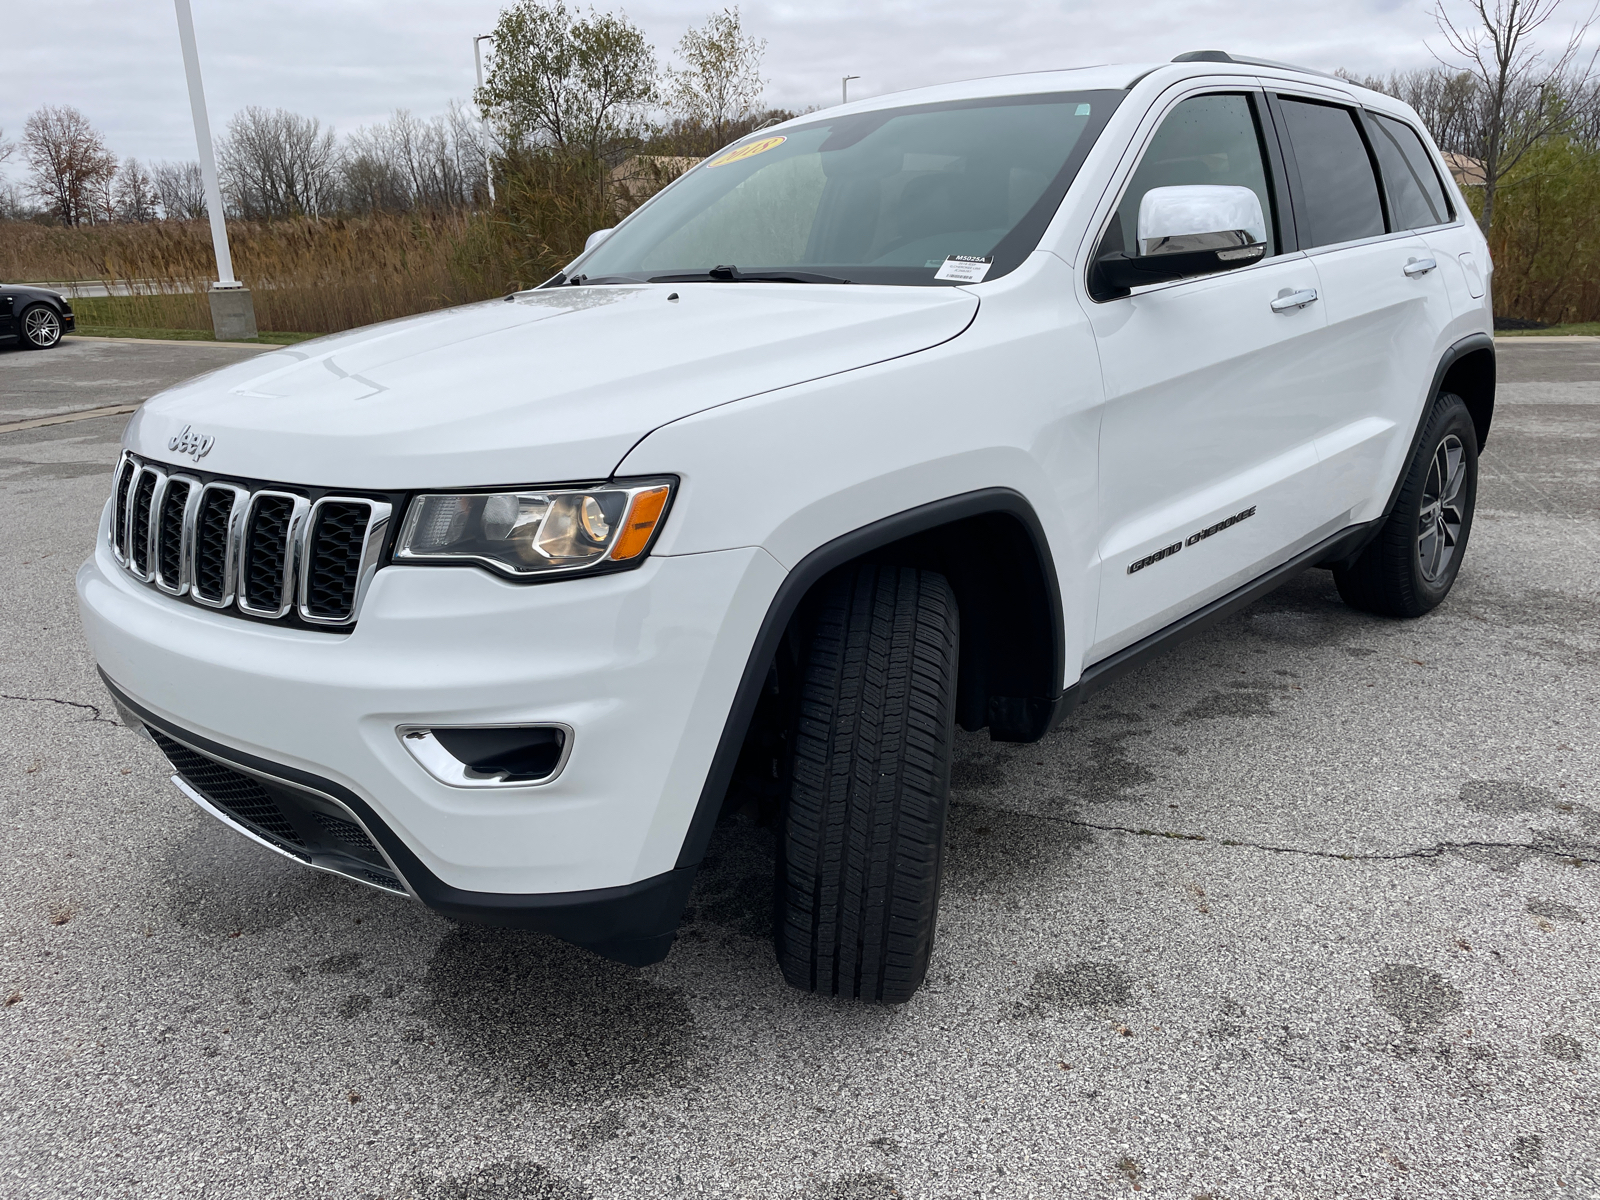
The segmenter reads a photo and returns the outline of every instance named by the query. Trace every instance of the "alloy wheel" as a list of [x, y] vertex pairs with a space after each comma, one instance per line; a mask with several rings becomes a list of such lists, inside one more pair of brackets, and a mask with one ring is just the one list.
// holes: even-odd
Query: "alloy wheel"
[[1425, 485], [1417, 539], [1418, 562], [1424, 579], [1430, 584], [1437, 583], [1445, 574], [1456, 552], [1463, 521], [1462, 494], [1467, 472], [1464, 448], [1459, 438], [1452, 433], [1443, 439], [1434, 453]]
[[40, 307], [26, 313], [24, 331], [25, 335], [32, 344], [40, 348], [49, 348], [59, 341], [61, 334], [60, 319], [51, 309]]

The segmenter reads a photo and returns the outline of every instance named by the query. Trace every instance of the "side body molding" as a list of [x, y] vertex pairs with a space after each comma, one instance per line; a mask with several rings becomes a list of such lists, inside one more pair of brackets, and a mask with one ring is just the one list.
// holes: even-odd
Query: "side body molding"
[[1013, 518], [1024, 530], [1038, 562], [1050, 612], [1051, 642], [1048, 652], [1049, 696], [990, 697], [988, 720], [996, 740], [1033, 741], [1049, 730], [1062, 689], [1065, 661], [1065, 632], [1059, 583], [1043, 528], [1030, 502], [1016, 490], [996, 487], [978, 490], [931, 502], [871, 523], [819, 546], [800, 561], [783, 581], [766, 614], [739, 683], [676, 865], [678, 869], [694, 866], [702, 860], [772, 662], [787, 629], [809, 590], [830, 572], [846, 564], [953, 522], [996, 515]]

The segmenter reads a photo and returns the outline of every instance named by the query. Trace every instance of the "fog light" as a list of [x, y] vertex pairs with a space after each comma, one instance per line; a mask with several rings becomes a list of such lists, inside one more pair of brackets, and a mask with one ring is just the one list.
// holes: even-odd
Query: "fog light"
[[540, 785], [552, 781], [560, 774], [571, 751], [573, 735], [570, 727], [560, 723], [546, 722], [522, 725], [439, 726], [401, 726], [396, 729], [403, 746], [433, 778], [452, 787], [487, 788]]

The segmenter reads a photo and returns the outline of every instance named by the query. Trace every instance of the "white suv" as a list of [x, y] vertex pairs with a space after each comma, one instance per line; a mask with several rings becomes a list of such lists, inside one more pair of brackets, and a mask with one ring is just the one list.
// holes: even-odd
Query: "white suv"
[[770, 795], [778, 822], [776, 956], [799, 988], [882, 1001], [905, 1000], [922, 981], [934, 939], [954, 724], [1014, 743], [1039, 739], [1096, 687], [1310, 566], [1331, 567], [1345, 600], [1372, 613], [1416, 617], [1444, 599], [1462, 562], [1495, 391], [1487, 246], [1414, 113], [1392, 99], [1310, 71], [1201, 51], [1172, 62], [1032, 74], [942, 86], [816, 112], [755, 134], [687, 172], [539, 289], [288, 348], [183, 384], [147, 402], [131, 423], [94, 554], [78, 575], [83, 624], [123, 715], [167, 753], [178, 788], [217, 819], [279, 852], [471, 920], [547, 931], [629, 964], [665, 956], [725, 796]]

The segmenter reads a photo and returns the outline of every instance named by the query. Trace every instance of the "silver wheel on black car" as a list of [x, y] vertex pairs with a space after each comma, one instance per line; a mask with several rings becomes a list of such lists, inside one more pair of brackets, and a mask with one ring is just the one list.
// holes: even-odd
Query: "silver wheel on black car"
[[58, 344], [63, 334], [59, 315], [46, 304], [36, 304], [24, 310], [21, 316], [21, 324], [24, 345], [36, 349], [48, 349]]

